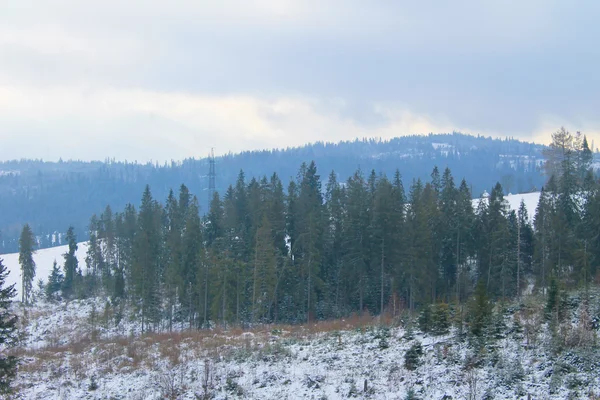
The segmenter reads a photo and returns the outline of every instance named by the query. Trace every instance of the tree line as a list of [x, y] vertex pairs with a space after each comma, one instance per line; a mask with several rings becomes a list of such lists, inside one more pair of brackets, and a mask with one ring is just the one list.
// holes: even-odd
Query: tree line
[[[471, 298], [476, 287], [492, 300], [520, 296], [529, 286], [539, 290], [559, 285], [565, 288], [591, 284], [597, 277], [597, 266], [600, 261], [600, 189], [591, 167], [592, 154], [585, 138], [562, 129], [552, 135], [553, 142], [547, 151], [545, 169], [549, 178], [541, 192], [533, 223], [523, 202], [517, 210], [509, 210], [501, 183], [495, 184], [486, 198], [474, 203], [469, 185], [464, 179], [457, 183], [450, 170], [434, 168], [428, 180], [414, 179], [406, 191], [398, 169], [391, 178], [373, 171], [365, 175], [360, 169], [342, 183], [334, 171], [329, 174], [324, 187], [315, 162], [303, 163], [285, 190], [278, 174], [247, 179], [243, 171], [224, 193], [215, 192], [206, 215], [201, 217], [197, 198], [182, 184], [177, 194], [171, 190], [164, 204], [156, 200], [146, 185], [139, 208], [129, 204], [121, 212], [113, 213], [110, 207], [90, 219], [86, 269], [76, 263], [77, 242], [72, 227], [67, 234], [68, 248], [62, 269], [56, 265], [46, 285], [47, 295], [71, 298], [105, 293], [117, 304], [131, 303], [137, 312], [144, 330], [172, 329], [175, 324], [192, 328], [208, 327], [211, 323], [231, 323], [300, 322], [341, 317], [354, 313], [380, 313], [419, 309], [431, 304], [447, 303], [462, 304]], [[32, 284], [24, 284], [23, 300], [27, 301]]]
[[[18, 252], [20, 229], [27, 222], [36, 234], [40, 248], [65, 245], [66, 228], [72, 224], [81, 241], [87, 241], [89, 217], [109, 206], [121, 212], [127, 203], [137, 204], [146, 184], [151, 186], [154, 197], [163, 201], [168, 195], [169, 188], [184, 182], [192, 193], [203, 193], [209, 186], [208, 172], [210, 160], [202, 158], [170, 162], [162, 164], [110, 160], [89, 162], [68, 160], [56, 162], [37, 160], [0, 161], [0, 209], [11, 211], [0, 213], [0, 254]], [[407, 183], [416, 178], [427, 180], [434, 164], [448, 166], [456, 176], [466, 177], [475, 194], [479, 194], [493, 182], [500, 181], [507, 192], [538, 190], [544, 182], [542, 174], [532, 166], [541, 158], [541, 151], [546, 146], [509, 139], [496, 139], [453, 133], [454, 134], [405, 136], [388, 140], [374, 139], [363, 139], [337, 143], [315, 143], [296, 148], [250, 151], [216, 157], [217, 188], [222, 194], [230, 184], [235, 184], [239, 172], [242, 167], [248, 176], [268, 176], [275, 171], [287, 183], [288, 178], [295, 175], [302, 161], [314, 160], [322, 171], [335, 170], [340, 180], [345, 181], [354, 173], [358, 164], [367, 172], [374, 169], [392, 176], [396, 168], [400, 168]], [[201, 195], [198, 200], [203, 214], [209, 207], [209, 196]]]

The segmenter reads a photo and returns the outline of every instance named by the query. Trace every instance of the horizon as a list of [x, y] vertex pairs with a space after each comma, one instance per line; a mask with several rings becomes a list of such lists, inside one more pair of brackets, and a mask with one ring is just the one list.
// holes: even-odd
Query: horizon
[[[230, 151], [219, 153], [215, 149], [215, 158], [219, 158], [251, 152], [261, 152], [286, 151], [292, 149], [298, 149], [313, 146], [318, 144], [329, 145], [337, 145], [359, 141], [369, 141], [374, 140], [380, 143], [388, 143], [393, 140], [401, 139], [407, 137], [416, 137], [445, 136], [460, 135], [495, 140], [513, 140], [534, 145], [548, 146], [549, 140], [548, 143], [544, 143], [508, 136], [498, 136], [475, 134], [459, 132], [453, 132], [451, 133], [435, 133], [404, 135], [386, 138], [376, 137], [359, 137], [344, 139], [337, 141], [325, 141], [321, 140], [292, 146], [282, 147], [264, 148], [243, 150], [235, 152]], [[0, 163], [8, 163], [26, 161], [33, 161], [54, 163], [67, 162], [98, 163], [124, 163], [144, 165], [154, 164], [162, 167], [168, 164], [175, 163], [181, 163], [187, 160], [202, 160], [210, 158], [210, 148], [206, 156], [194, 156], [181, 159], [147, 160], [139, 160], [119, 159], [112, 157], [106, 157], [103, 159], [66, 159], [62, 157], [52, 160], [40, 158], [0, 159]], [[600, 152], [598, 147], [592, 148], [593, 153]], [[590, 146], [594, 143], [590, 140]]]

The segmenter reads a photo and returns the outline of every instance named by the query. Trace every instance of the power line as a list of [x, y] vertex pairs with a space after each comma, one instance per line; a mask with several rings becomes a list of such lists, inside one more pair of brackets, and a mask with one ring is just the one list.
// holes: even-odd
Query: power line
[[216, 188], [215, 182], [216, 174], [215, 158], [214, 153], [214, 148], [211, 148], [211, 151], [209, 157], [209, 175], [208, 173], [209, 181], [209, 194], [208, 202], [209, 208], [212, 201]]

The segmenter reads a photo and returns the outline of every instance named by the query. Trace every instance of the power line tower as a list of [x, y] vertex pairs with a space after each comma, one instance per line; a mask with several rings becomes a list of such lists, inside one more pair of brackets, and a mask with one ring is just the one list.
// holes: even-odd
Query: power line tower
[[215, 163], [214, 148], [211, 148], [211, 151], [209, 157], [209, 176], [208, 174], [209, 182], [209, 191], [208, 206], [210, 209], [210, 205], [214, 196], [215, 191], [216, 187], [215, 185], [216, 171]]

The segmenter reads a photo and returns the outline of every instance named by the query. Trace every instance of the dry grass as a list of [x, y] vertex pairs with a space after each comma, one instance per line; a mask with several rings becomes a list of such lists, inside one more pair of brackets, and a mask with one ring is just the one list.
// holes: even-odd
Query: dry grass
[[34, 373], [44, 373], [50, 364], [58, 372], [68, 362], [77, 379], [86, 379], [86, 366], [97, 364], [104, 373], [133, 370], [146, 366], [156, 369], [160, 360], [166, 361], [170, 367], [174, 367], [189, 359], [212, 359], [235, 350], [244, 350], [247, 354], [266, 347], [282, 339], [309, 340], [318, 335], [335, 332], [360, 329], [383, 324], [391, 325], [394, 319], [390, 316], [375, 317], [363, 312], [362, 315], [354, 314], [347, 318], [315, 322], [301, 325], [277, 324], [258, 325], [247, 329], [237, 326], [219, 326], [209, 330], [195, 330], [175, 332], [150, 333], [140, 337], [117, 337], [93, 341], [88, 335], [65, 345], [52, 344], [42, 349], [33, 349], [15, 348], [12, 352], [22, 360], [20, 368], [21, 372]]

